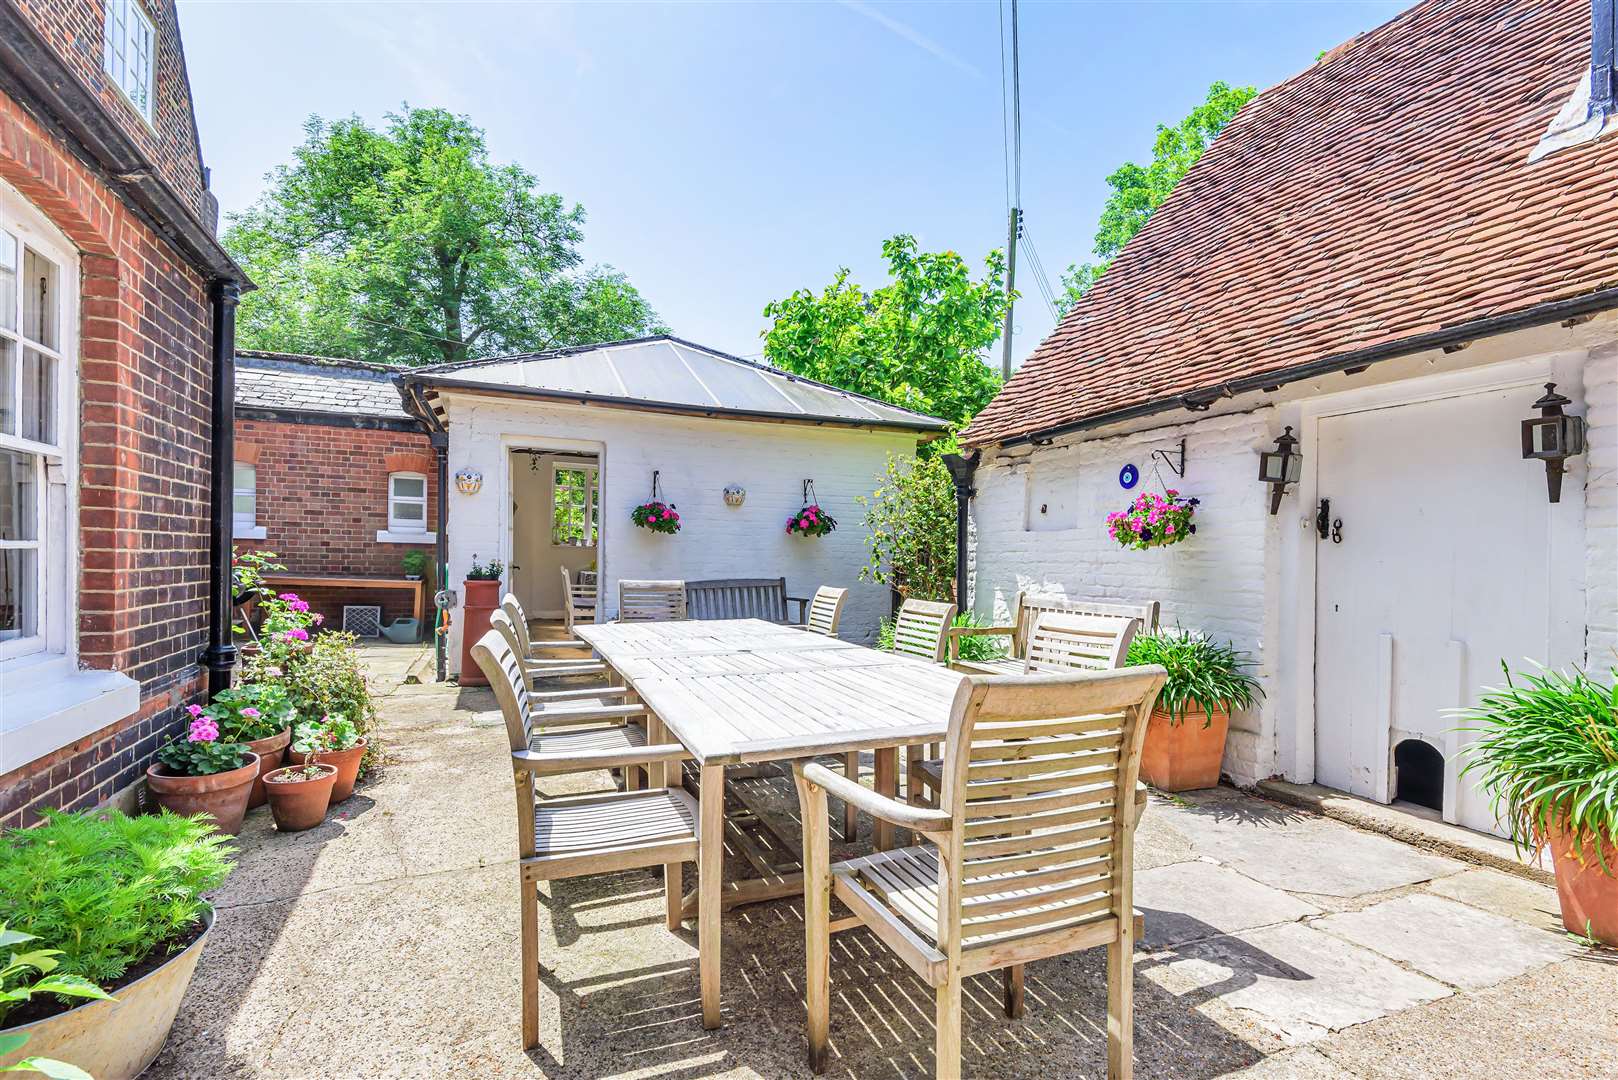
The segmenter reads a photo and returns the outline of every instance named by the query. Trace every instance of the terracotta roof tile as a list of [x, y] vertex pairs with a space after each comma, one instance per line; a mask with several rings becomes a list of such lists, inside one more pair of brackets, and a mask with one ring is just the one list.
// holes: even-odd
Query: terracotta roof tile
[[1590, 66], [1589, 0], [1428, 0], [1350, 43], [1291, 80], [1259, 95], [1243, 109], [1091, 292], [1038, 348], [966, 432], [965, 442], [982, 445], [1100, 418], [1244, 377], [1254, 377], [1618, 286], [1618, 135], [1562, 150], [1530, 166], [1528, 156]]

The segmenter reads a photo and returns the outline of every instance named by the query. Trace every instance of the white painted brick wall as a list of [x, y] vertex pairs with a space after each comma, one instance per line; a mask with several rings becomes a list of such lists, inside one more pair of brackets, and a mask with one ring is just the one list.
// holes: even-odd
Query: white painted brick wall
[[[1267, 513], [1267, 489], [1257, 481], [1257, 453], [1273, 445], [1275, 409], [1260, 410], [1078, 444], [1037, 449], [1023, 464], [1009, 466], [991, 449], [976, 474], [974, 611], [983, 618], [1008, 619], [1018, 590], [1026, 589], [1097, 600], [1160, 601], [1163, 625], [1189, 627], [1232, 642], [1261, 662], [1255, 670], [1263, 684], [1271, 682], [1270, 659], [1265, 652], [1267, 593], [1273, 587], [1268, 556], [1276, 530]], [[1197, 535], [1168, 549], [1124, 550], [1108, 537], [1105, 517], [1141, 492], [1159, 487], [1150, 454], [1156, 449], [1177, 451], [1182, 435], [1187, 439], [1186, 477], [1178, 478], [1166, 467], [1158, 466], [1164, 485], [1200, 499]], [[1274, 773], [1273, 702], [1234, 718], [1223, 769], [1238, 783], [1250, 783]], [[1036, 472], [1035, 492], [1050, 493], [1041, 469], [1061, 468], [1078, 519], [1074, 528], [1046, 531], [1025, 529], [1028, 473]], [[1133, 462], [1143, 477], [1132, 492], [1123, 491], [1118, 480], [1120, 468]]]
[[1618, 665], [1618, 342], [1593, 349], [1585, 366], [1584, 387], [1587, 420], [1588, 458], [1585, 490], [1586, 592], [1587, 627], [1586, 664], [1601, 676]]
[[[482, 399], [462, 395], [449, 397], [450, 471], [474, 467], [485, 476], [482, 491], [467, 497], [451, 486], [449, 517], [450, 582], [458, 589], [473, 556], [510, 562], [510, 494], [506, 450], [512, 446], [570, 446], [572, 441], [603, 444], [601, 503], [603, 594], [613, 614], [619, 577], [703, 579], [786, 576], [789, 595], [810, 596], [822, 583], [850, 587], [841, 636], [856, 641], [873, 641], [878, 619], [888, 611], [889, 589], [857, 579], [867, 554], [862, 508], [854, 500], [875, 490], [888, 455], [913, 453], [914, 434], [672, 416], [588, 407]], [[840, 528], [824, 538], [806, 539], [785, 533], [787, 516], [800, 508], [802, 479], [813, 479], [820, 504], [836, 517]], [[678, 507], [683, 531], [670, 537], [633, 526], [630, 510], [650, 497], [652, 470], [659, 469], [664, 497]], [[723, 503], [723, 487], [734, 482], [748, 491], [744, 505], [733, 509]], [[450, 669], [459, 670], [460, 619], [452, 618]]]

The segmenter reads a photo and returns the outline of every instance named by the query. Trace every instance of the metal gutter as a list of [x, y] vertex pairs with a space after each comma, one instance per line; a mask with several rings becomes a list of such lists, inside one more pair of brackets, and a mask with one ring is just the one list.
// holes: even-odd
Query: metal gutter
[[1574, 298], [1543, 304], [1518, 312], [1481, 319], [1290, 367], [1243, 377], [1007, 438], [968, 443], [975, 446], [1013, 446], [1042, 442], [1064, 435], [1182, 408], [1195, 412], [1205, 411], [1215, 401], [1258, 390], [1272, 390], [1288, 384], [1440, 348], [1464, 345], [1488, 337], [1551, 324], [1618, 308], [1618, 288], [1608, 288]]
[[370, 415], [260, 406], [246, 406], [238, 404], [234, 409], [235, 419], [265, 422], [358, 429], [421, 433], [431, 431], [420, 420], [413, 417], [386, 417]]

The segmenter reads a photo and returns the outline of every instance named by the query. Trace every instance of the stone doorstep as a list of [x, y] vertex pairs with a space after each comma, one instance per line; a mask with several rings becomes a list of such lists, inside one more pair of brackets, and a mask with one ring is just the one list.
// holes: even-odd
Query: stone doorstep
[[1297, 784], [1277, 779], [1260, 780], [1252, 789], [1260, 795], [1337, 820], [1363, 830], [1384, 835], [1410, 845], [1465, 862], [1497, 870], [1541, 884], [1554, 885], [1554, 872], [1519, 857], [1510, 841], [1440, 821], [1429, 820], [1415, 814], [1317, 784]]

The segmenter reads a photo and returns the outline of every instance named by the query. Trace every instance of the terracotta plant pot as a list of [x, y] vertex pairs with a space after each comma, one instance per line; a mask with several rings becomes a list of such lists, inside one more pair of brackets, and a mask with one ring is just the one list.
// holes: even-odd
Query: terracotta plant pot
[[205, 913], [206, 928], [195, 941], [137, 980], [112, 990], [116, 1001], [92, 1000], [69, 1010], [31, 1023], [0, 1030], [0, 1036], [28, 1035], [28, 1043], [9, 1054], [0, 1056], [0, 1067], [12, 1065], [24, 1057], [41, 1056], [69, 1062], [102, 1079], [137, 1077], [149, 1066], [163, 1048], [214, 922], [212, 908]]
[[314, 757], [315, 763], [333, 765], [337, 770], [330, 800], [333, 805], [342, 802], [351, 796], [356, 782], [361, 763], [367, 748], [367, 740], [362, 736], [358, 743], [350, 749], [317, 753]]
[[264, 805], [267, 801], [262, 777], [280, 766], [291, 737], [291, 731], [289, 727], [274, 735], [262, 739], [250, 741], [246, 744], [251, 751], [259, 755], [260, 761], [259, 772], [253, 783], [247, 806], [251, 809]]
[[465, 579], [463, 583], [464, 596], [461, 659], [459, 682], [460, 686], [480, 686], [489, 685], [480, 667], [471, 657], [471, 648], [490, 628], [490, 615], [499, 606], [502, 584], [501, 580]]
[[318, 765], [321, 774], [318, 778], [278, 781], [274, 778], [302, 767], [295, 764], [266, 774], [265, 781], [271, 811], [278, 831], [286, 832], [307, 830], [321, 824], [328, 808], [337, 771], [333, 765]]
[[[1594, 838], [1587, 834], [1583, 837], [1582, 858], [1574, 852], [1574, 834], [1554, 826], [1549, 832], [1547, 842], [1553, 857], [1556, 883], [1564, 925], [1569, 932], [1580, 937], [1590, 936], [1610, 946], [1618, 946], [1618, 843], [1608, 841], [1602, 844], [1599, 857]], [[1604, 858], [1607, 870], [1602, 868]]]
[[1219, 781], [1221, 764], [1228, 730], [1229, 709], [1215, 711], [1211, 717], [1194, 705], [1189, 705], [1179, 723], [1171, 723], [1167, 711], [1155, 710], [1150, 717], [1141, 760], [1140, 776], [1147, 784], [1164, 791], [1182, 791], [1216, 787]]
[[249, 751], [242, 766], [234, 770], [203, 776], [183, 776], [172, 774], [162, 764], [152, 764], [146, 772], [148, 789], [160, 807], [184, 816], [200, 813], [208, 814], [221, 832], [233, 835], [240, 831], [254, 779], [258, 776], [259, 757]]

